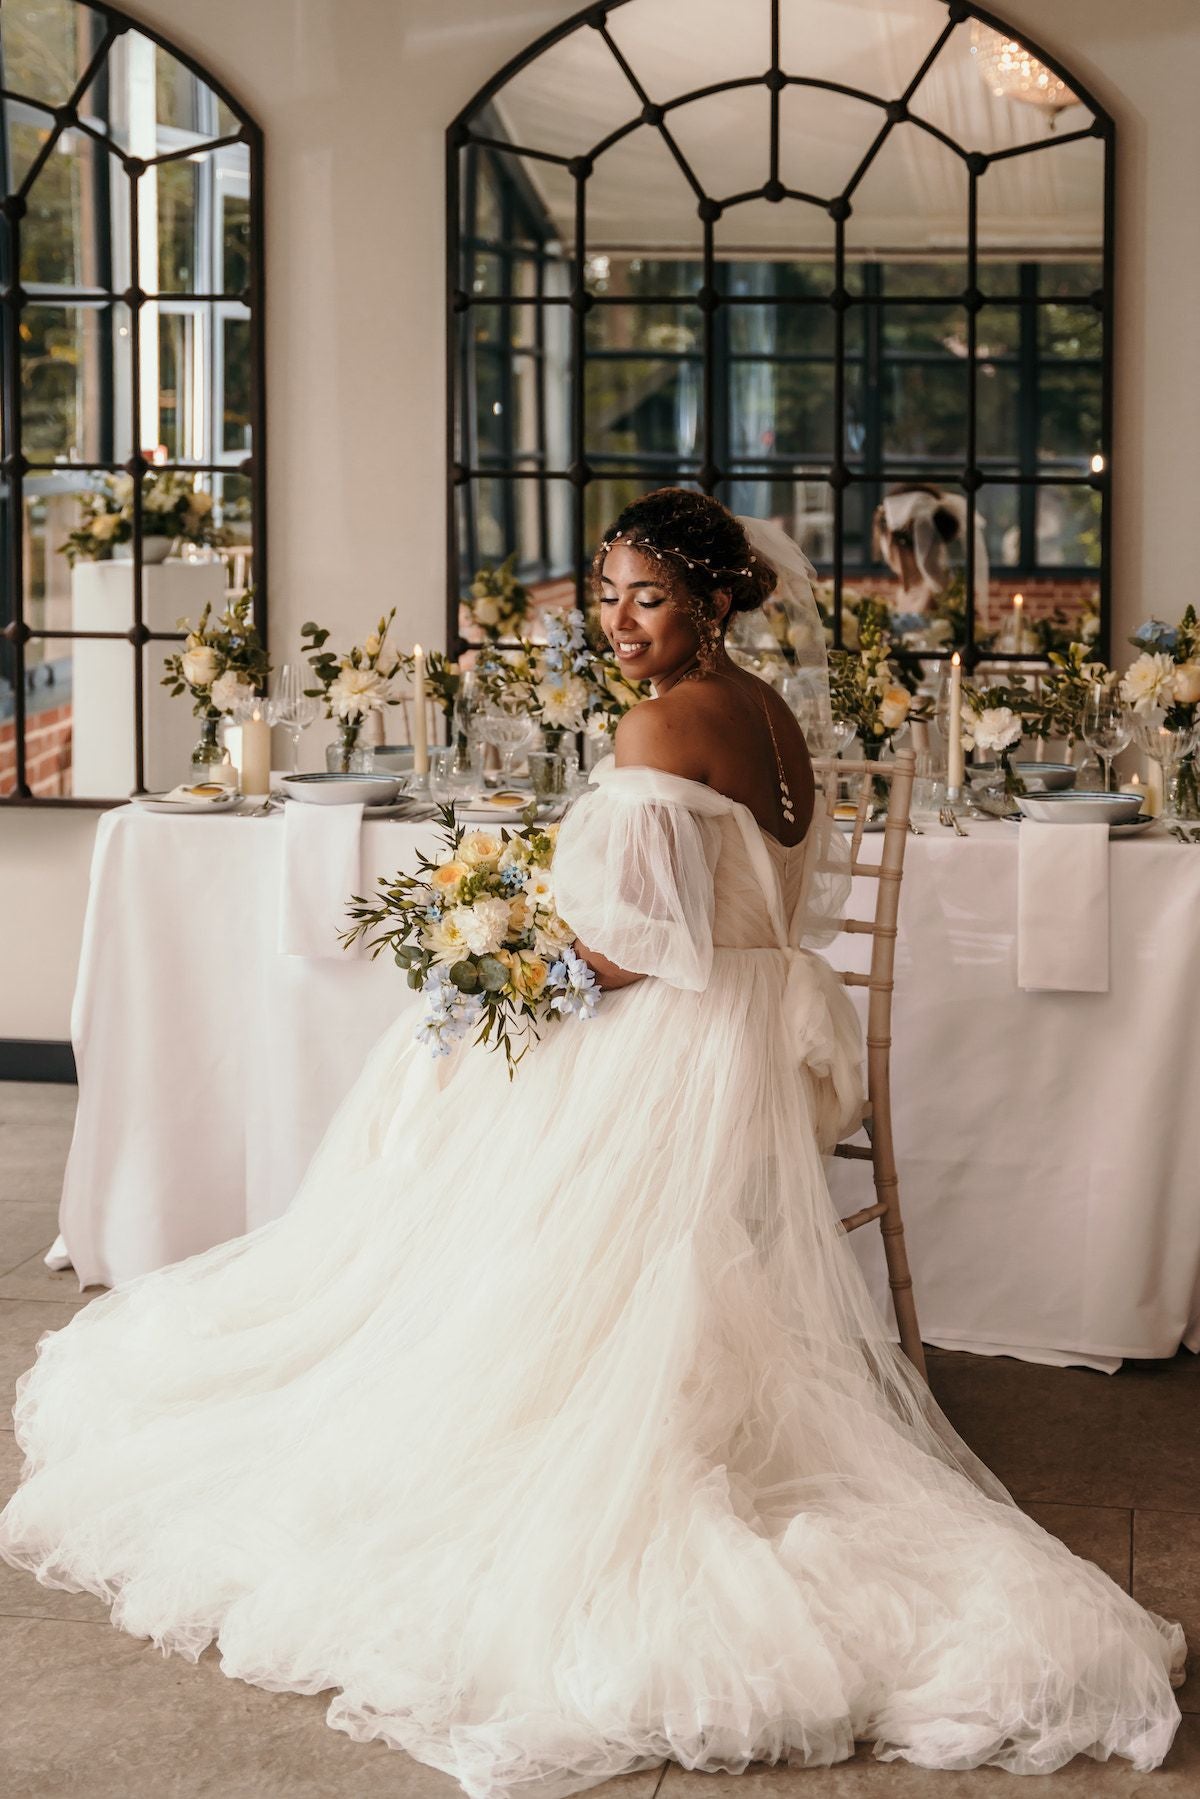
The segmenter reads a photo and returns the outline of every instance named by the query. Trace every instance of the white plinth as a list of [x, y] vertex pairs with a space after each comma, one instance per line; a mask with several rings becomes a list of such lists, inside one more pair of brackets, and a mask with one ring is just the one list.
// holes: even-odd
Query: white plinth
[[[78, 798], [126, 797], [135, 784], [133, 685], [135, 657], [129, 641], [80, 639], [72, 643], [73, 794]], [[172, 698], [160, 681], [169, 645], [153, 642], [144, 648], [144, 723], [146, 754], [145, 783], [151, 789], [167, 788], [186, 777], [200, 726], [186, 697]], [[206, 602], [219, 612], [225, 600], [223, 564], [170, 561], [143, 569], [143, 618], [150, 630], [175, 631], [180, 616], [196, 622]], [[128, 631], [133, 621], [133, 564], [112, 561], [78, 563], [72, 571], [72, 624], [74, 629]]]

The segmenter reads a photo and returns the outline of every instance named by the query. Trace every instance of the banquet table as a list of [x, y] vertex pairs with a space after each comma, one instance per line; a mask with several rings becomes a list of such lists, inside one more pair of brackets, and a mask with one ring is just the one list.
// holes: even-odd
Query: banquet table
[[[1021, 992], [1016, 983], [1017, 826], [984, 820], [963, 840], [933, 825], [909, 841], [902, 897], [893, 1030], [893, 1108], [903, 1207], [923, 1337], [936, 1345], [1113, 1369], [1123, 1357], [1162, 1357], [1200, 1345], [1200, 1121], [1194, 1080], [1200, 1053], [1200, 853], [1157, 833], [1110, 845], [1111, 976], [1107, 993]], [[277, 944], [284, 829], [280, 816], [161, 816], [130, 806], [105, 813], [98, 826], [72, 1024], [80, 1096], [61, 1203], [60, 1228], [81, 1285], [116, 1283], [236, 1236], [283, 1213], [334, 1110], [399, 1008], [422, 1006], [388, 958], [281, 955]], [[434, 825], [368, 818], [362, 826], [362, 883], [405, 867], [434, 840]], [[879, 1232], [869, 1227], [850, 1239], [881, 1309], [890, 1317]], [[869, 1167], [831, 1162], [831, 1192], [842, 1215], [866, 1202]], [[863, 968], [866, 939], [843, 936], [826, 952], [838, 967]], [[876, 883], [858, 880], [848, 912], [868, 916]]]

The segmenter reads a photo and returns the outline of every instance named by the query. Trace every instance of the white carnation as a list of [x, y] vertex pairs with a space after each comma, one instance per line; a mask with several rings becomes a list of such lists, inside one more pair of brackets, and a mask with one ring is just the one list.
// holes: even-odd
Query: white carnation
[[365, 668], [343, 667], [328, 689], [329, 701], [338, 717], [349, 720], [363, 717], [372, 711], [380, 709], [386, 704], [390, 696], [386, 684], [374, 669]]
[[503, 944], [509, 926], [509, 902], [498, 897], [477, 900], [474, 905], [456, 907], [447, 914], [446, 922], [459, 932], [466, 949], [470, 954], [478, 956], [494, 954]]
[[984, 708], [974, 721], [974, 740], [976, 748], [1001, 752], [1009, 748], [1019, 740], [1021, 735], [1021, 722], [1010, 707]]
[[253, 686], [234, 671], [228, 670], [212, 682], [210, 697], [214, 706], [222, 712], [232, 712], [241, 702], [250, 700], [254, 694]]
[[1120, 684], [1121, 695], [1134, 711], [1143, 715], [1170, 704], [1173, 697], [1175, 665], [1171, 657], [1163, 652], [1147, 652], [1142, 654], [1130, 665]]

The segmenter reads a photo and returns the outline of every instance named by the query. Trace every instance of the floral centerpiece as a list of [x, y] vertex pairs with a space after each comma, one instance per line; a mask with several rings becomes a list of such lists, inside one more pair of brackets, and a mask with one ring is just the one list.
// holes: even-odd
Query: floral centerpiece
[[219, 763], [224, 759], [217, 735], [220, 717], [265, 688], [271, 665], [251, 615], [254, 590], [248, 590], [214, 619], [211, 604], [206, 604], [194, 629], [186, 618], [177, 620], [177, 627], [186, 633], [183, 647], [165, 658], [162, 684], [170, 689], [172, 696], [190, 693], [194, 713], [203, 719], [203, 731], [192, 757], [194, 767]]
[[521, 583], [515, 573], [516, 551], [495, 568], [486, 565], [477, 572], [470, 587], [469, 596], [462, 604], [466, 620], [478, 628], [485, 640], [491, 642], [515, 636], [529, 614], [532, 604], [532, 596], [528, 588]]
[[1003, 772], [1003, 791], [1006, 796], [1025, 791], [1024, 784], [1012, 765], [1012, 754], [1023, 736], [1025, 708], [1032, 696], [1020, 679], [981, 687], [971, 682], [963, 683], [963, 703], [962, 739], [964, 750], [976, 752], [981, 758], [995, 758]]
[[435, 856], [418, 855], [418, 873], [380, 879], [377, 899], [354, 897], [348, 910], [355, 923], [340, 934], [346, 947], [361, 938], [375, 957], [388, 948], [413, 988], [425, 993], [430, 1005], [416, 1035], [437, 1056], [445, 1055], [465, 1036], [504, 1052], [510, 1077], [544, 1024], [570, 1016], [588, 1020], [594, 1013], [598, 996], [594, 973], [572, 949], [573, 933], [555, 911], [552, 868], [557, 828], [530, 826], [497, 834], [457, 826], [452, 808], [441, 809], [443, 851]]
[[[425, 677], [428, 690], [442, 710], [449, 730], [453, 723], [456, 703], [461, 683], [461, 675], [458, 663], [449, 659], [441, 652], [435, 649], [425, 652]], [[397, 667], [411, 680], [415, 673], [415, 652], [411, 651], [400, 655]]]
[[900, 680], [893, 664], [894, 644], [884, 622], [884, 608], [861, 608], [858, 615], [858, 648], [829, 651], [830, 688], [833, 717], [854, 726], [867, 759], [878, 759], [883, 750], [892, 746], [896, 735], [920, 708], [909, 688]]
[[1110, 686], [1116, 677], [1101, 660], [1092, 657], [1088, 641], [1075, 641], [1066, 647], [1049, 651], [1050, 669], [1042, 676], [1037, 696], [1029, 695], [1023, 705], [1026, 732], [1031, 736], [1044, 741], [1054, 738], [1065, 739], [1071, 751], [1082, 734], [1083, 722], [1090, 694], [1097, 688]]
[[[1195, 607], [1188, 605], [1177, 627], [1154, 618], [1144, 623], [1129, 641], [1141, 652], [1121, 677], [1120, 695], [1138, 718], [1159, 726], [1169, 732], [1183, 734], [1183, 741], [1200, 726], [1200, 628]], [[1191, 818], [1200, 817], [1200, 770], [1197, 766], [1198, 745], [1193, 741], [1188, 745], [1176, 778], [1176, 791], [1167, 798], [1181, 815]]]
[[396, 614], [394, 606], [362, 643], [339, 657], [324, 647], [331, 633], [310, 620], [301, 627], [301, 648], [313, 670], [316, 684], [304, 692], [323, 701], [326, 717], [337, 721], [340, 736], [332, 759], [338, 766], [335, 772], [349, 772], [358, 753], [363, 724], [370, 714], [398, 701], [400, 697], [395, 678], [401, 667], [401, 656], [387, 639]]
[[643, 695], [643, 689], [625, 680], [614, 657], [603, 655], [589, 645], [583, 612], [573, 609], [567, 612], [547, 610], [543, 615], [546, 635], [544, 644], [521, 639], [516, 655], [487, 659], [481, 668], [481, 681], [485, 694], [519, 706], [549, 735], [581, 732], [593, 718], [617, 719]]
[[[162, 560], [175, 540], [204, 545], [218, 541], [212, 518], [213, 497], [195, 485], [196, 478], [181, 471], [166, 470], [146, 476], [142, 491], [143, 558], [147, 561]], [[134, 481], [130, 475], [104, 476], [80, 497], [81, 521], [59, 548], [71, 563], [110, 559], [116, 547], [133, 541]]]

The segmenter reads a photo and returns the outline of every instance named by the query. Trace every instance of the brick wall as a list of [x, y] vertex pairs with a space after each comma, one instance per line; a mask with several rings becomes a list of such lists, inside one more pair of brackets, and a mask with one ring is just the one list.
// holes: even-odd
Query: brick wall
[[[26, 752], [26, 781], [37, 797], [70, 797], [71, 791], [72, 707], [68, 704], [27, 716], [25, 728]], [[11, 793], [15, 787], [16, 773], [15, 725], [11, 719], [0, 724], [0, 794]]]

